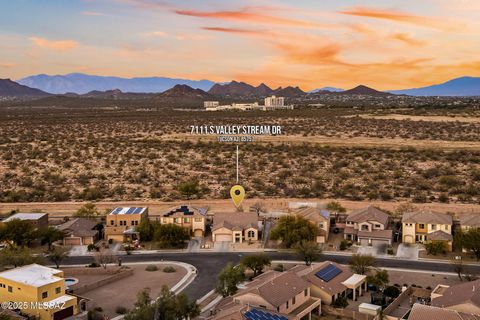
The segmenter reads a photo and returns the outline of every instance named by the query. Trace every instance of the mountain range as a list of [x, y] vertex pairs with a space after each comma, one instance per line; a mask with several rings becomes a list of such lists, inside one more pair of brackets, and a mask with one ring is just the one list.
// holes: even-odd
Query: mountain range
[[387, 92], [395, 94], [402, 94], [416, 96], [480, 96], [480, 77], [461, 77], [439, 84], [425, 87], [402, 90], [391, 90]]
[[117, 89], [123, 92], [142, 93], [157, 93], [162, 92], [171, 88], [178, 84], [183, 84], [206, 91], [210, 89], [215, 83], [208, 80], [196, 80], [180, 79], [161, 77], [149, 77], [127, 78], [103, 76], [90, 75], [79, 73], [71, 73], [66, 75], [47, 75], [43, 74], [31, 76], [18, 80], [18, 83], [47, 92], [54, 94], [74, 93], [79, 94], [84, 94], [93, 91], [105, 91]]
[[273, 89], [263, 83], [257, 86], [253, 86], [247, 83], [234, 81], [226, 83], [217, 83], [207, 80], [193, 80], [158, 77], [144, 78], [133, 78], [129, 79], [116, 77], [105, 77], [74, 73], [61, 76], [40, 75], [28, 77], [15, 82], [8, 79], [0, 79], [0, 96], [5, 97], [28, 98], [44, 97], [53, 94], [62, 94], [73, 97], [79, 96], [88, 98], [121, 99], [135, 99], [153, 97], [173, 98], [178, 97], [187, 97], [193, 99], [248, 98], [260, 98], [270, 95], [275, 95], [287, 97], [300, 97], [308, 94], [315, 95], [329, 94], [344, 95], [354, 94], [361, 95], [380, 95], [397, 94], [417, 96], [480, 96], [480, 77], [464, 77], [453, 79], [444, 83], [431, 86], [401, 90], [391, 90], [383, 92], [361, 85], [349, 90], [345, 90], [333, 87], [325, 87], [313, 90], [307, 93], [303, 91], [298, 87], [289, 86], [284, 88]]

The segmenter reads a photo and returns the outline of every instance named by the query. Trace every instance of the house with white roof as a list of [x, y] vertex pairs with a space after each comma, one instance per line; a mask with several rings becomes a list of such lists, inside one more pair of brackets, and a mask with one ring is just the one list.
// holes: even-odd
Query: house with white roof
[[148, 207], [117, 207], [108, 214], [106, 218], [105, 235], [105, 240], [110, 241], [127, 242], [137, 240], [139, 239], [139, 234], [135, 231], [135, 227], [138, 226], [143, 219], [148, 219]]
[[1, 221], [1, 223], [6, 223], [12, 221], [16, 219], [24, 221], [28, 221], [32, 224], [33, 224], [36, 229], [43, 229], [48, 227], [48, 214], [46, 213], [17, 213], [12, 215]]

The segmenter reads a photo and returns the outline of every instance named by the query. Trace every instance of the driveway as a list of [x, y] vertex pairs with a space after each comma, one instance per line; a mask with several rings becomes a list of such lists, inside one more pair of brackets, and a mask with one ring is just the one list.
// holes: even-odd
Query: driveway
[[87, 246], [77, 245], [73, 245], [75, 246], [71, 246], [71, 248], [69, 252], [69, 256], [82, 256], [89, 255], [89, 253], [87, 249]]
[[228, 252], [230, 251], [230, 247], [231, 243], [230, 241], [216, 241], [214, 244], [214, 251], [219, 252]]
[[187, 251], [190, 252], [198, 252], [200, 251], [200, 247], [202, 242], [202, 237], [196, 237], [192, 239], [191, 239], [188, 244]]
[[402, 243], [398, 245], [396, 257], [401, 259], [410, 260], [418, 260], [419, 254], [419, 252], [422, 248], [422, 246], [417, 244], [408, 244]]

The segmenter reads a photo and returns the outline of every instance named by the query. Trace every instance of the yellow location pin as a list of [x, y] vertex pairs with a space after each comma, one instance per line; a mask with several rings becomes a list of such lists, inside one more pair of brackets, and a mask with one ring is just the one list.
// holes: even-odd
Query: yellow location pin
[[245, 196], [245, 191], [243, 187], [239, 185], [234, 185], [230, 190], [230, 194], [233, 201], [236, 207], [238, 208], [242, 202]]

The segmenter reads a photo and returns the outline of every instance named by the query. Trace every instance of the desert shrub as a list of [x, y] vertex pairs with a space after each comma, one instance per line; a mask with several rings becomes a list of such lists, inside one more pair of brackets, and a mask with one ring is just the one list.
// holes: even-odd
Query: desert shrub
[[159, 270], [157, 269], [159, 268], [155, 265], [148, 265], [145, 269], [145, 270], [150, 272], [155, 271]]
[[167, 266], [163, 268], [163, 272], [167, 273], [171, 273], [176, 272], [176, 269], [172, 266]]

